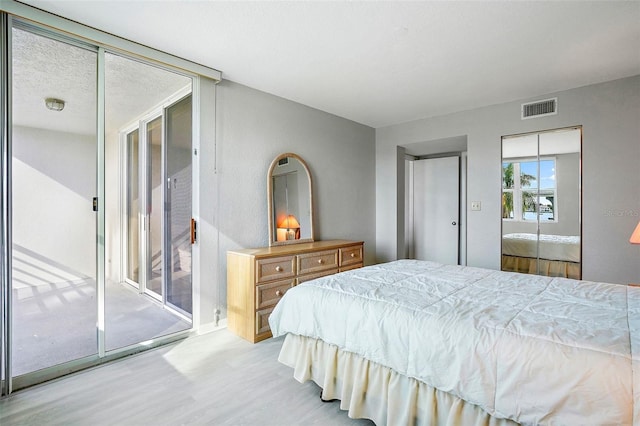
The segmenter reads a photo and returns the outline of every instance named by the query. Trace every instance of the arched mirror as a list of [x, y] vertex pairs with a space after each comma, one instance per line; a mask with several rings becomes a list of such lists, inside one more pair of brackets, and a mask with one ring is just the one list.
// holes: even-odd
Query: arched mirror
[[311, 175], [307, 166], [303, 159], [294, 153], [284, 153], [275, 158], [269, 169], [267, 178], [268, 195], [269, 246], [301, 243], [314, 241], [313, 228], [313, 200]]

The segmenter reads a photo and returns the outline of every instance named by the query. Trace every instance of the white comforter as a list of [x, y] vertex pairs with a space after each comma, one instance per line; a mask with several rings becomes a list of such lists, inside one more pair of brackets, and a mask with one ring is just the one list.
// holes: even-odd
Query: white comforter
[[502, 244], [502, 254], [521, 257], [536, 258], [539, 254], [540, 259], [567, 261], [572, 262], [580, 262], [580, 236], [567, 236], [540, 234], [539, 239], [537, 234], [525, 233], [512, 233], [503, 235]]
[[527, 424], [552, 424], [575, 425], [590, 424], [640, 425], [640, 288], [504, 272], [419, 261], [403, 260], [354, 270], [304, 283], [288, 291], [269, 317], [274, 337], [288, 333], [318, 338], [478, 405], [493, 415]]

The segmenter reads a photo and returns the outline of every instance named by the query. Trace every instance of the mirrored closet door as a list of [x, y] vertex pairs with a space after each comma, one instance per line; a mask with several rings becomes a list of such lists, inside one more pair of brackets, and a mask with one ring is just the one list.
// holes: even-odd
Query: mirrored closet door
[[581, 279], [581, 148], [582, 130], [580, 126], [562, 129], [502, 137], [502, 270], [550, 276]]

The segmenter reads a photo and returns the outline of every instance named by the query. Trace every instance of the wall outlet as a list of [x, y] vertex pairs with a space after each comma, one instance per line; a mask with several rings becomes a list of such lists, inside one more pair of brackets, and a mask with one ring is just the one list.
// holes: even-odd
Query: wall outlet
[[479, 201], [472, 201], [471, 204], [471, 210], [474, 211], [480, 211], [481, 209], [481, 202]]

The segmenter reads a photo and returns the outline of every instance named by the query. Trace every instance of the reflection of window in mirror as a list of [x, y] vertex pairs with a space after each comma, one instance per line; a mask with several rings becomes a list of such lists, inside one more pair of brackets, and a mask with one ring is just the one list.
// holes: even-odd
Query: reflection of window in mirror
[[502, 217], [507, 220], [530, 221], [537, 221], [539, 216], [541, 222], [558, 221], [554, 213], [557, 211], [556, 202], [557, 198], [556, 193], [557, 188], [556, 175], [556, 158], [541, 158], [539, 162], [535, 159], [522, 159], [515, 161], [503, 162], [503, 184]]

